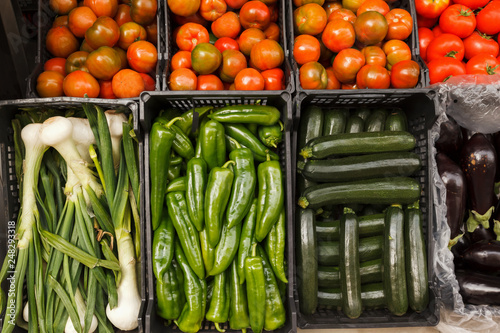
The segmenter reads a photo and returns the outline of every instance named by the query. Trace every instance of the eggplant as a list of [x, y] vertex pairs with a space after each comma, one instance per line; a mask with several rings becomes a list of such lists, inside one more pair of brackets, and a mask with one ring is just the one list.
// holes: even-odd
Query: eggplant
[[464, 264], [470, 268], [476, 270], [487, 273], [491, 273], [500, 272], [500, 241], [493, 240], [489, 241], [480, 241], [473, 244], [468, 247], [468, 249], [463, 252], [462, 256]]
[[479, 224], [474, 230], [473, 232], [468, 232], [466, 238], [468, 238], [471, 244], [472, 244], [483, 241], [488, 241], [495, 240], [496, 236], [493, 231], [489, 228], [485, 228], [482, 224]]
[[465, 176], [467, 187], [467, 192], [470, 202], [471, 213], [467, 223], [467, 230], [472, 233], [480, 223], [486, 228], [489, 228], [489, 220], [494, 209], [494, 188], [497, 163], [497, 156], [494, 148], [492, 144], [484, 134], [480, 133], [475, 133], [464, 146], [461, 152], [460, 165]]
[[446, 215], [448, 224], [451, 232], [450, 237], [451, 241], [464, 232], [463, 227], [464, 218], [466, 210], [467, 196], [467, 189], [465, 176], [459, 165], [446, 155], [444, 153], [438, 152], [436, 155], [436, 160], [438, 172], [446, 188], [446, 202], [447, 210]]
[[460, 153], [463, 143], [462, 129], [456, 122], [453, 118], [449, 118], [449, 120], [440, 124], [439, 139], [436, 141], [435, 146], [438, 151], [446, 154], [453, 160], [458, 162]]
[[483, 274], [473, 271], [457, 270], [456, 275], [460, 288], [460, 293], [462, 296], [465, 303], [480, 305], [500, 305], [500, 279], [496, 276]]
[[471, 244], [470, 238], [463, 236], [461, 237], [457, 237], [455, 241], [455, 244], [451, 247], [451, 251], [454, 257], [454, 262], [455, 268], [464, 266], [463, 262], [463, 258], [462, 256], [463, 254]]

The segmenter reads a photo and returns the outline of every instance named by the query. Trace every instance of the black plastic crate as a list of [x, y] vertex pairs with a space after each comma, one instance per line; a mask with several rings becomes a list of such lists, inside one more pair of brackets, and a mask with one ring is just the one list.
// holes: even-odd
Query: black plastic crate
[[[39, 76], [43, 71], [44, 62], [53, 57], [52, 56], [45, 47], [46, 41], [46, 36], [52, 25], [54, 19], [57, 15], [49, 6], [49, 0], [38, 0], [38, 11], [37, 20], [38, 36], [37, 45], [38, 43], [37, 53], [35, 59], [35, 67], [33, 71], [26, 79], [26, 98], [39, 98], [36, 88], [38, 75]], [[158, 59], [155, 71], [152, 73], [147, 73], [156, 81], [155, 90], [157, 91], [161, 90], [161, 83], [162, 85], [161, 75], [164, 65], [164, 60], [163, 56], [165, 43], [165, 34], [163, 30], [163, 6], [165, 2], [161, 1], [158, 1], [157, 14], [157, 29], [158, 33], [157, 40], [157, 45]]]
[[[295, 79], [292, 68], [289, 61], [289, 55], [291, 49], [288, 48], [288, 35], [287, 31], [288, 27], [286, 22], [287, 18], [287, 9], [290, 5], [288, 0], [278, 0], [279, 12], [277, 25], [278, 24], [280, 28], [280, 40], [279, 42], [283, 49], [285, 57], [284, 64], [280, 67], [284, 70], [285, 84], [285, 90], [291, 93], [295, 92]], [[165, 53], [163, 57], [165, 61], [164, 68], [162, 75], [162, 91], [171, 91], [168, 87], [168, 78], [171, 72], [170, 69], [170, 60], [177, 51], [178, 49], [175, 40], [171, 37], [176, 26], [171, 11], [166, 4], [164, 7], [164, 18], [166, 42], [164, 49]], [[231, 91], [227, 90], [223, 92], [228, 96], [235, 98], [241, 97], [241, 91]], [[264, 91], [264, 95], [278, 94], [282, 91], [269, 91]]]
[[[284, 125], [284, 140], [278, 147], [278, 152], [283, 171], [286, 196], [285, 200], [287, 225], [287, 237], [286, 254], [288, 263], [288, 277], [287, 296], [284, 304], [287, 314], [287, 319], [284, 326], [275, 332], [282, 333], [296, 332], [296, 315], [293, 297], [293, 282], [294, 276], [292, 272], [293, 267], [292, 263], [294, 256], [292, 232], [293, 221], [292, 208], [292, 192], [293, 188], [292, 184], [291, 163], [292, 98], [288, 92], [283, 92], [279, 95], [267, 95], [260, 92], [252, 92], [248, 94], [236, 96], [226, 96], [222, 93], [214, 93], [201, 96], [187, 94], [183, 92], [153, 92], [142, 94], [140, 104], [140, 123], [144, 136], [144, 148], [145, 156], [144, 160], [145, 182], [146, 244], [148, 257], [147, 278], [148, 305], [145, 317], [145, 332], [181, 332], [175, 325], [165, 326], [166, 321], [156, 314], [156, 279], [152, 270], [152, 248], [153, 232], [151, 227], [150, 202], [149, 147], [149, 134], [154, 119], [162, 109], [171, 108], [176, 108], [182, 111], [187, 111], [196, 107], [207, 106], [221, 107], [227, 105], [254, 104], [259, 102], [263, 105], [273, 105], [281, 111], [281, 120]], [[213, 333], [217, 332], [213, 323], [205, 320], [200, 331]], [[238, 332], [241, 330], [231, 330], [227, 323], [220, 326], [228, 332]]]
[[[0, 102], [0, 121], [3, 126], [0, 132], [0, 245], [0, 258], [3, 262], [8, 249], [7, 239], [8, 231], [8, 221], [17, 221], [20, 207], [19, 198], [19, 189], [15, 171], [15, 155], [13, 131], [11, 122], [20, 109], [25, 108], [61, 109], [66, 110], [72, 108], [82, 110], [82, 103], [91, 103], [107, 109], [112, 109], [133, 115], [133, 128], [138, 138], [140, 183], [140, 194], [144, 193], [144, 182], [143, 178], [144, 172], [143, 154], [144, 150], [139, 124], [139, 112], [138, 104], [134, 101], [125, 99], [117, 100], [110, 100], [79, 98], [52, 98], [8, 100]], [[138, 280], [141, 299], [141, 306], [138, 319], [139, 325], [137, 329], [130, 332], [137, 333], [144, 333], [144, 316], [147, 304], [146, 289], [146, 262], [144, 232], [140, 236], [142, 259], [140, 265]], [[140, 221], [141, 229], [144, 230], [144, 207], [143, 200], [140, 200]], [[5, 312], [0, 314], [0, 327], [2, 327]], [[26, 332], [17, 326], [13, 332]], [[4, 291], [8, 290], [7, 281], [2, 286]]]
[[[412, 60], [416, 61], [420, 66], [420, 77], [416, 87], [414, 88], [423, 88], [429, 85], [429, 81], [428, 70], [420, 56], [417, 27], [416, 11], [415, 8], [414, 1], [408, 0], [397, 0], [397, 1], [389, 4], [391, 8], [399, 8], [407, 10], [410, 13], [413, 20], [413, 29], [411, 34], [405, 41], [410, 48], [412, 55]], [[287, 9], [288, 23], [287, 31], [289, 43], [289, 51], [290, 61], [295, 78], [297, 92], [308, 92], [316, 94], [324, 94], [325, 92], [336, 93], [342, 93], [342, 90], [307, 90], [302, 88], [299, 79], [299, 67], [293, 57], [293, 52], [295, 36], [294, 21], [294, 17], [293, 13], [296, 8], [292, 3]], [[390, 93], [401, 90], [399, 89], [364, 89], [369, 93], [373, 92]]]
[[[408, 119], [409, 131], [415, 136], [417, 143], [414, 152], [421, 156], [422, 168], [414, 177], [419, 180], [422, 190], [420, 201], [420, 207], [423, 217], [423, 229], [427, 247], [428, 273], [430, 290], [429, 295], [429, 304], [426, 310], [419, 314], [410, 309], [404, 316], [396, 316], [386, 309], [364, 311], [358, 319], [350, 319], [341, 311], [318, 308], [317, 312], [312, 315], [305, 315], [300, 313], [300, 301], [298, 297], [297, 286], [294, 286], [294, 296], [297, 312], [297, 321], [298, 327], [305, 329], [362, 328], [434, 326], [439, 323], [440, 317], [437, 295], [435, 289], [437, 278], [432, 268], [434, 248], [432, 231], [434, 225], [432, 180], [429, 174], [430, 157], [428, 153], [431, 143], [429, 137], [429, 131], [436, 118], [434, 92], [430, 90], [394, 90], [390, 93], [380, 93], [360, 94], [355, 91], [349, 91], [344, 94], [326, 94], [306, 93], [302, 92], [297, 95], [294, 102], [296, 108], [293, 117], [293, 138], [292, 151], [293, 155], [292, 172], [294, 181], [296, 181], [297, 147], [297, 139], [302, 110], [310, 106], [316, 106], [324, 108], [340, 107], [345, 108], [368, 107], [401, 108], [405, 113]], [[294, 182], [294, 195], [295, 201], [293, 207], [294, 215], [297, 208], [296, 202], [300, 194], [297, 190]]]

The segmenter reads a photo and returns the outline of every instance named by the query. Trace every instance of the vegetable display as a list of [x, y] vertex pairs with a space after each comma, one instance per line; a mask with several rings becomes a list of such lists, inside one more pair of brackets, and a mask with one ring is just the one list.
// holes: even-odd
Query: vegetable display
[[[20, 186], [21, 212], [16, 223], [15, 236], [1, 270], [1, 281], [13, 280], [7, 300], [0, 304], [3, 310], [7, 304], [15, 304], [15, 310], [7, 313], [4, 318], [2, 332], [11, 332], [18, 326], [34, 332], [91, 332], [98, 331], [113, 332], [117, 329], [126, 331], [137, 329], [142, 300], [140, 293], [141, 277], [137, 267], [141, 261], [139, 209], [140, 205], [138, 149], [132, 127], [132, 117], [112, 110], [105, 111], [99, 106], [84, 104], [65, 111], [42, 107], [18, 112], [12, 122], [15, 137], [16, 173]], [[164, 234], [168, 234], [168, 221], [164, 221]]]
[[51, 0], [48, 10], [53, 12], [56, 16], [40, 47], [47, 50], [51, 57], [44, 62], [43, 71], [37, 76], [36, 91], [40, 97], [56, 97], [60, 96], [102, 98], [109, 99], [138, 97], [142, 91], [154, 91], [156, 83], [154, 77], [158, 57], [157, 42], [158, 32], [156, 14], [158, 5], [157, 0], [136, 0], [119, 3], [115, 0], [86, 0], [77, 5], [77, 1]]
[[[350, 319], [360, 318], [364, 310], [387, 308], [394, 316], [401, 316], [412, 310], [418, 313], [425, 311], [429, 304], [429, 286], [427, 274], [427, 254], [423, 231], [423, 218], [419, 206], [421, 195], [420, 182], [414, 178], [421, 167], [420, 156], [410, 151], [415, 149], [416, 139], [408, 130], [408, 124], [403, 110], [378, 108], [336, 109], [323, 110], [315, 106], [305, 106], [298, 131], [297, 183], [304, 184], [299, 194], [296, 221], [296, 240], [297, 284], [300, 313], [305, 316], [311, 315], [320, 309], [339, 309]], [[348, 122], [351, 117], [358, 119], [360, 131], [348, 132]], [[389, 165], [398, 165], [400, 157], [404, 160], [394, 171]], [[307, 136], [314, 129], [318, 129], [314, 135]]]
[[[283, 128], [278, 108], [268, 105], [237, 105], [217, 108], [194, 108], [181, 114], [168, 109], [161, 112], [154, 120], [149, 131], [151, 196], [151, 217], [153, 233], [152, 252], [155, 282], [156, 313], [170, 324], [175, 324], [182, 332], [198, 332], [206, 320], [214, 323], [217, 330], [223, 332], [225, 327], [245, 332], [248, 327], [255, 332], [275, 330], [285, 325], [287, 319], [283, 285], [287, 284], [286, 237], [286, 221], [284, 177], [276, 148], [267, 147], [259, 137], [258, 131], [277, 125], [280, 133]], [[175, 141], [180, 139], [195, 147], [195, 154], [181, 156], [180, 172], [165, 183], [167, 166], [159, 167], [157, 157], [165, 155], [170, 162], [181, 155], [175, 148]], [[161, 140], [159, 133], [171, 131], [176, 126], [175, 135], [166, 137], [174, 143], [157, 153]], [[193, 128], [193, 111], [199, 114], [199, 128]], [[212, 284], [213, 288], [209, 298], [205, 289]], [[187, 119], [191, 119], [189, 126], [180, 127]], [[182, 272], [171, 268], [180, 266]]]

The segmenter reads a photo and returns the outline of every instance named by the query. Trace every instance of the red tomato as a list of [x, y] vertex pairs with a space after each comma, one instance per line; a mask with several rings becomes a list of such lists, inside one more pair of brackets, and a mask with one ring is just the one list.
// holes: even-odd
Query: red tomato
[[284, 71], [280, 68], [276, 68], [272, 69], [261, 72], [261, 74], [264, 78], [265, 90], [284, 90], [285, 88]]
[[417, 14], [417, 25], [420, 29], [420, 27], [425, 27], [430, 29], [434, 27], [434, 26], [438, 21], [439, 17], [433, 18], [428, 18], [424, 17], [419, 14]]
[[281, 46], [277, 41], [266, 39], [254, 45], [254, 46], [251, 50], [250, 58], [255, 67], [261, 71], [263, 71], [275, 68], [281, 66], [283, 62], [285, 57], [284, 52]]
[[386, 1], [380, 0], [365, 0], [358, 9], [356, 13], [358, 16], [364, 12], [369, 11], [376, 11], [380, 13], [385, 16], [390, 10], [390, 8]]
[[224, 90], [224, 87], [222, 82], [217, 76], [212, 74], [207, 74], [209, 75], [199, 75], [197, 81], [197, 90], [203, 90], [201, 91], [212, 90]]
[[263, 90], [265, 87], [265, 81], [262, 75], [256, 70], [252, 68], [247, 68], [240, 71], [236, 76], [234, 81], [235, 89], [238, 90]]
[[150, 24], [146, 26], [145, 27], [147, 34], [147, 41], [148, 41], [157, 46], [158, 40], [158, 30], [157, 21], [155, 20]]
[[80, 51], [84, 51], [89, 53], [93, 51], [94, 51], [94, 49], [90, 47], [86, 41], [87, 40], [83, 40], [80, 46]]
[[226, 0], [227, 5], [232, 8], [235, 9], [239, 9], [249, 0]]
[[473, 10], [475, 10], [479, 8], [483, 8], [490, 0], [453, 0], [454, 3], [463, 5]]
[[39, 96], [43, 98], [48, 97], [58, 97], [63, 95], [63, 84], [64, 76], [60, 72], [52, 71], [44, 71], [38, 76], [36, 89]]
[[320, 43], [317, 38], [309, 35], [300, 35], [295, 38], [293, 52], [293, 56], [298, 65], [302, 65], [308, 62], [313, 61], [318, 61], [320, 57], [321, 49]]
[[93, 11], [89, 7], [81, 6], [83, 7], [78, 7], [74, 9], [69, 13], [68, 18], [68, 27], [75, 36], [79, 38], [84, 38], [86, 30], [93, 25], [97, 18]]
[[246, 58], [240, 51], [234, 50], [225, 50], [222, 54], [222, 63], [220, 67], [220, 78], [225, 82], [234, 82], [235, 77], [239, 72], [247, 67], [247, 62]]
[[477, 28], [479, 31], [489, 35], [494, 35], [500, 32], [500, 1], [492, 1], [478, 13], [476, 18], [477, 20]]
[[455, 35], [451, 34], [443, 34], [436, 37], [432, 40], [428, 46], [427, 51], [427, 60], [431, 61], [437, 58], [444, 57], [451, 57], [455, 58], [460, 61], [464, 58], [464, 45], [461, 39]]
[[214, 45], [221, 53], [226, 50], [235, 50], [239, 51], [239, 45], [237, 41], [231, 38], [227, 37], [223, 37], [218, 39], [217, 40], [214, 44]]
[[387, 34], [389, 28], [388, 23], [386, 19], [383, 15], [378, 12], [373, 11], [365, 12], [358, 16], [354, 24], [353, 24], [356, 35], [356, 39], [361, 43], [365, 45], [374, 45], [384, 40]]
[[172, 72], [169, 77], [168, 85], [169, 89], [174, 91], [189, 90], [196, 90], [197, 84], [197, 76], [192, 70], [184, 68], [179, 68]]
[[407, 60], [411, 60], [411, 51], [408, 45], [402, 41], [398, 40], [390, 40], [383, 45], [382, 48], [387, 57], [387, 61], [386, 68], [390, 71], [394, 65], [400, 61]]
[[425, 61], [427, 60], [427, 48], [430, 43], [434, 38], [434, 33], [428, 28], [423, 27], [418, 29], [420, 53], [421, 58]]
[[264, 30], [264, 33], [266, 37], [266, 39], [271, 39], [277, 41], [279, 41], [280, 35], [280, 29], [278, 25], [276, 23], [272, 22], [271, 22], [268, 27]]
[[391, 68], [391, 84], [393, 88], [398, 88], [405, 89], [414, 88], [418, 83], [420, 72], [420, 66], [415, 61], [409, 60], [405, 60], [397, 63]]
[[228, 37], [234, 39], [238, 36], [241, 30], [241, 26], [240, 21], [237, 14], [233, 12], [227, 12], [211, 24], [211, 28], [212, 32], [217, 38]]
[[121, 64], [120, 69], [124, 69], [128, 68], [128, 64], [127, 55], [126, 51], [125, 51], [119, 47], [116, 46], [112, 48], [117, 52], [117, 53], [120, 58], [120, 60]]
[[434, 37], [434, 38], [439, 36], [443, 34], [443, 32], [440, 27], [439, 25], [436, 25], [432, 30]]
[[113, 47], [118, 41], [120, 37], [120, 29], [118, 25], [111, 17], [102, 16], [97, 18], [93, 25], [86, 31], [85, 35], [85, 39], [88, 44], [91, 48], [96, 49], [102, 46], [106, 46]]
[[361, 51], [364, 57], [365, 57], [365, 61], [367, 65], [378, 65], [384, 67], [385, 67], [387, 62], [386, 55], [382, 49], [383, 48], [381, 48], [377, 46], [366, 46], [368, 47], [364, 47]]
[[351, 83], [355, 81], [357, 73], [365, 64], [365, 58], [361, 52], [355, 49], [349, 48], [351, 49], [345, 49], [339, 52], [335, 58], [332, 66], [335, 76], [340, 82], [345, 83]]
[[130, 67], [138, 72], [147, 73], [154, 71], [157, 63], [158, 56], [156, 47], [151, 43], [147, 41], [136, 41], [130, 45], [127, 51], [127, 57]]
[[199, 10], [202, 17], [208, 21], [214, 21], [225, 13], [227, 9], [227, 5], [225, 1], [223, 0], [201, 0], [201, 2]]
[[449, 6], [450, 0], [415, 0], [415, 7], [418, 14], [424, 17], [429, 18], [435, 18], [439, 17], [444, 10]]
[[342, 4], [344, 8], [348, 9], [354, 12], [358, 12], [357, 11], [362, 4], [363, 4], [365, 0], [342, 0]]
[[201, 15], [199, 11], [198, 11], [194, 14], [186, 17], [177, 15], [176, 14], [172, 14], [174, 21], [178, 26], [181, 26], [187, 23], [196, 23], [202, 25], [207, 28], [209, 27], [211, 22], [208, 21], [204, 19]]
[[343, 8], [342, 5], [341, 1], [333, 1], [331, 2], [325, 2], [323, 6], [324, 9], [326, 13], [327, 17], [334, 11], [338, 9]]
[[201, 25], [196, 23], [187, 23], [181, 26], [177, 34], [176, 43], [179, 49], [185, 51], [192, 51], [198, 43], [209, 43], [209, 34], [207, 29]]
[[120, 36], [117, 45], [124, 50], [127, 50], [130, 45], [136, 41], [141, 40], [147, 40], [147, 33], [144, 27], [134, 22], [128, 22], [120, 26]]
[[[151, 24], [155, 20], [157, 9], [157, 0], [131, 0], [131, 17], [133, 21], [143, 26]], [[183, 1], [184, 6], [187, 4]]]
[[63, 90], [65, 95], [69, 97], [85, 97], [86, 94], [90, 98], [95, 98], [99, 96], [100, 88], [98, 81], [90, 74], [86, 72], [82, 71], [75, 71], [65, 76], [63, 83]]
[[500, 62], [494, 56], [487, 54], [478, 54], [469, 60], [466, 65], [466, 74], [482, 74], [491, 75], [500, 74]]
[[130, 13], [131, 9], [130, 5], [126, 4], [119, 4], [118, 7], [116, 15], [115, 14], [114, 19], [119, 26], [123, 24], [128, 22], [132, 22], [132, 19]]
[[68, 74], [77, 70], [81, 70], [87, 72], [89, 72], [88, 67], [87, 69], [86, 63], [89, 53], [88, 53], [84, 51], [77, 51], [68, 56], [66, 60], [65, 67], [65, 72], [68, 73]]
[[329, 22], [326, 26], [322, 34], [322, 41], [325, 46], [330, 50], [335, 53], [337, 53], [344, 49], [350, 48], [354, 45], [356, 38], [355, 29], [351, 23], [347, 21], [341, 19], [337, 19]]
[[222, 55], [217, 48], [213, 45], [209, 43], [200, 43], [195, 47], [191, 53], [191, 57], [192, 67], [195, 72], [199, 74], [210, 74], [216, 71], [219, 67], [222, 61]]
[[112, 88], [115, 95], [119, 98], [131, 98], [138, 97], [145, 88], [144, 80], [139, 73], [133, 70], [129, 69], [124, 69], [116, 73], [112, 80]]
[[187, 51], [179, 51], [172, 57], [171, 64], [171, 70], [173, 71], [179, 68], [183, 68], [192, 69], [191, 56], [191, 52]]
[[470, 59], [476, 55], [481, 53], [490, 54], [496, 57], [499, 53], [499, 44], [490, 36], [481, 33], [476, 31], [471, 34], [470, 36], [463, 40], [465, 52], [465, 59]]
[[270, 24], [271, 20], [269, 8], [261, 1], [247, 1], [241, 8], [239, 13], [239, 17], [241, 25], [244, 29], [253, 28], [257, 28], [263, 30]]
[[327, 24], [327, 20], [326, 11], [319, 5], [314, 3], [310, 3], [303, 6], [297, 8], [294, 12], [294, 22], [295, 26], [300, 34], [305, 34], [316, 35], [322, 32]]
[[90, 73], [97, 79], [102, 80], [111, 80], [116, 73], [121, 69], [121, 60], [119, 54], [112, 48], [105, 46], [103, 46], [89, 54], [87, 58], [86, 64], [88, 68]]
[[358, 88], [356, 83], [342, 83], [341, 88], [343, 90], [357, 90]]
[[325, 69], [322, 65], [317, 62], [308, 62], [300, 67], [299, 72], [299, 80], [302, 88], [307, 90], [312, 89], [326, 89], [328, 84], [328, 75]]
[[331, 13], [328, 17], [328, 22], [338, 19], [350, 22], [352, 24], [354, 23], [356, 19], [356, 15], [350, 10], [343, 8], [339, 9], [338, 9]]
[[79, 46], [78, 40], [76, 38], [67, 27], [63, 26], [59, 26], [61, 27], [51, 28], [48, 32], [46, 38], [46, 48], [53, 56], [58, 57], [66, 58], [72, 53], [78, 50]]
[[118, 8], [118, 1], [116, 0], [84, 0], [84, 6], [90, 7], [97, 17], [106, 16], [111, 18], [115, 16], [117, 12]]
[[464, 64], [460, 61], [454, 58], [448, 57], [440, 57], [442, 58], [437, 58], [426, 64], [429, 69], [430, 84], [441, 82], [448, 79], [452, 76], [462, 75], [466, 74], [466, 69]]
[[190, 1], [182, 0], [167, 0], [168, 7], [174, 14], [185, 17], [195, 14], [200, 8], [201, 2], [200, 0], [188, 0]]
[[100, 89], [99, 98], [110, 99], [116, 99], [116, 97], [113, 91], [112, 86], [112, 80], [106, 80], [108, 81], [101, 80], [99, 81]]
[[73, 9], [77, 7], [77, 0], [50, 0], [49, 3], [50, 8], [57, 14], [59, 15], [63, 15], [67, 14]]
[[453, 5], [445, 9], [441, 15], [439, 21], [439, 25], [443, 33], [449, 33], [454, 34], [463, 39], [467, 37], [472, 34], [475, 29], [476, 25], [476, 19], [474, 14], [472, 10], [465, 6], [458, 4]]
[[377, 65], [364, 65], [358, 72], [356, 76], [356, 82], [359, 89], [385, 89], [389, 88], [391, 82], [389, 72], [384, 67]]
[[52, 26], [53, 28], [61, 26], [68, 26], [69, 20], [68, 15], [62, 15], [64, 16], [59, 16], [55, 18]]
[[242, 53], [247, 56], [250, 56], [251, 52], [251, 48], [252, 49], [254, 45], [263, 40], [265, 40], [265, 33], [260, 30], [255, 28], [251, 28], [243, 31], [240, 36], [238, 40], [239, 48]]
[[328, 76], [328, 81], [326, 89], [330, 90], [337, 89], [341, 89], [341, 84], [335, 76], [334, 72], [332, 67], [328, 67], [330, 68], [326, 68], [327, 78]]
[[325, 0], [293, 0], [294, 5], [297, 7], [299, 7], [309, 3], [316, 3], [320, 5], [323, 5], [325, 2]]
[[412, 31], [413, 27], [413, 20], [409, 12], [403, 9], [396, 8], [393, 9], [387, 14], [385, 16], [389, 26], [387, 34], [385, 38], [388, 40], [395, 39], [404, 40], [409, 37]]
[[61, 75], [66, 76], [65, 66], [66, 62], [66, 58], [57, 57], [56, 58], [52, 58], [48, 60], [44, 63], [44, 71], [55, 71], [60, 73]]

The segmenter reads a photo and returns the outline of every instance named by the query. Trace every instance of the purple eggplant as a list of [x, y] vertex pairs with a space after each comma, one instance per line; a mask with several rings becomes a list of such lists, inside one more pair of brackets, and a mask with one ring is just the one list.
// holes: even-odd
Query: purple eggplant
[[451, 246], [451, 251], [454, 257], [454, 262], [455, 268], [460, 268], [464, 267], [462, 254], [466, 251], [471, 244], [471, 242], [469, 238], [462, 235], [461, 237], [457, 237], [455, 240], [455, 244]]
[[483, 274], [472, 271], [457, 270], [456, 275], [460, 288], [460, 293], [462, 296], [465, 303], [480, 305], [500, 305], [500, 279], [496, 276]]
[[477, 242], [494, 240], [497, 238], [496, 237], [494, 233], [491, 229], [492, 228], [486, 228], [481, 224], [479, 224], [474, 230], [473, 232], [468, 232], [466, 237], [468, 238], [471, 244], [473, 244]]
[[460, 152], [462, 148], [463, 143], [462, 130], [460, 126], [456, 123], [454, 119], [450, 118], [449, 120], [440, 124], [439, 139], [435, 142], [436, 149], [440, 152], [445, 153], [449, 157], [455, 161], [458, 161]]
[[465, 176], [461, 168], [453, 160], [443, 153], [439, 152], [436, 155], [436, 161], [439, 174], [446, 188], [446, 201], [447, 211], [446, 215], [448, 224], [451, 232], [450, 237], [452, 240], [464, 232], [463, 225], [466, 208], [467, 193]]
[[493, 146], [486, 136], [480, 133], [475, 133], [464, 146], [461, 152], [460, 165], [464, 174], [466, 179], [468, 196], [470, 201], [471, 214], [467, 222], [467, 230], [472, 233], [480, 223], [486, 228], [489, 229], [489, 220], [494, 209], [494, 188], [497, 163], [497, 156]]
[[468, 247], [468, 249], [463, 252], [462, 256], [464, 264], [470, 268], [476, 270], [487, 273], [491, 273], [500, 272], [500, 241], [493, 240], [489, 241], [480, 241], [473, 244]]

